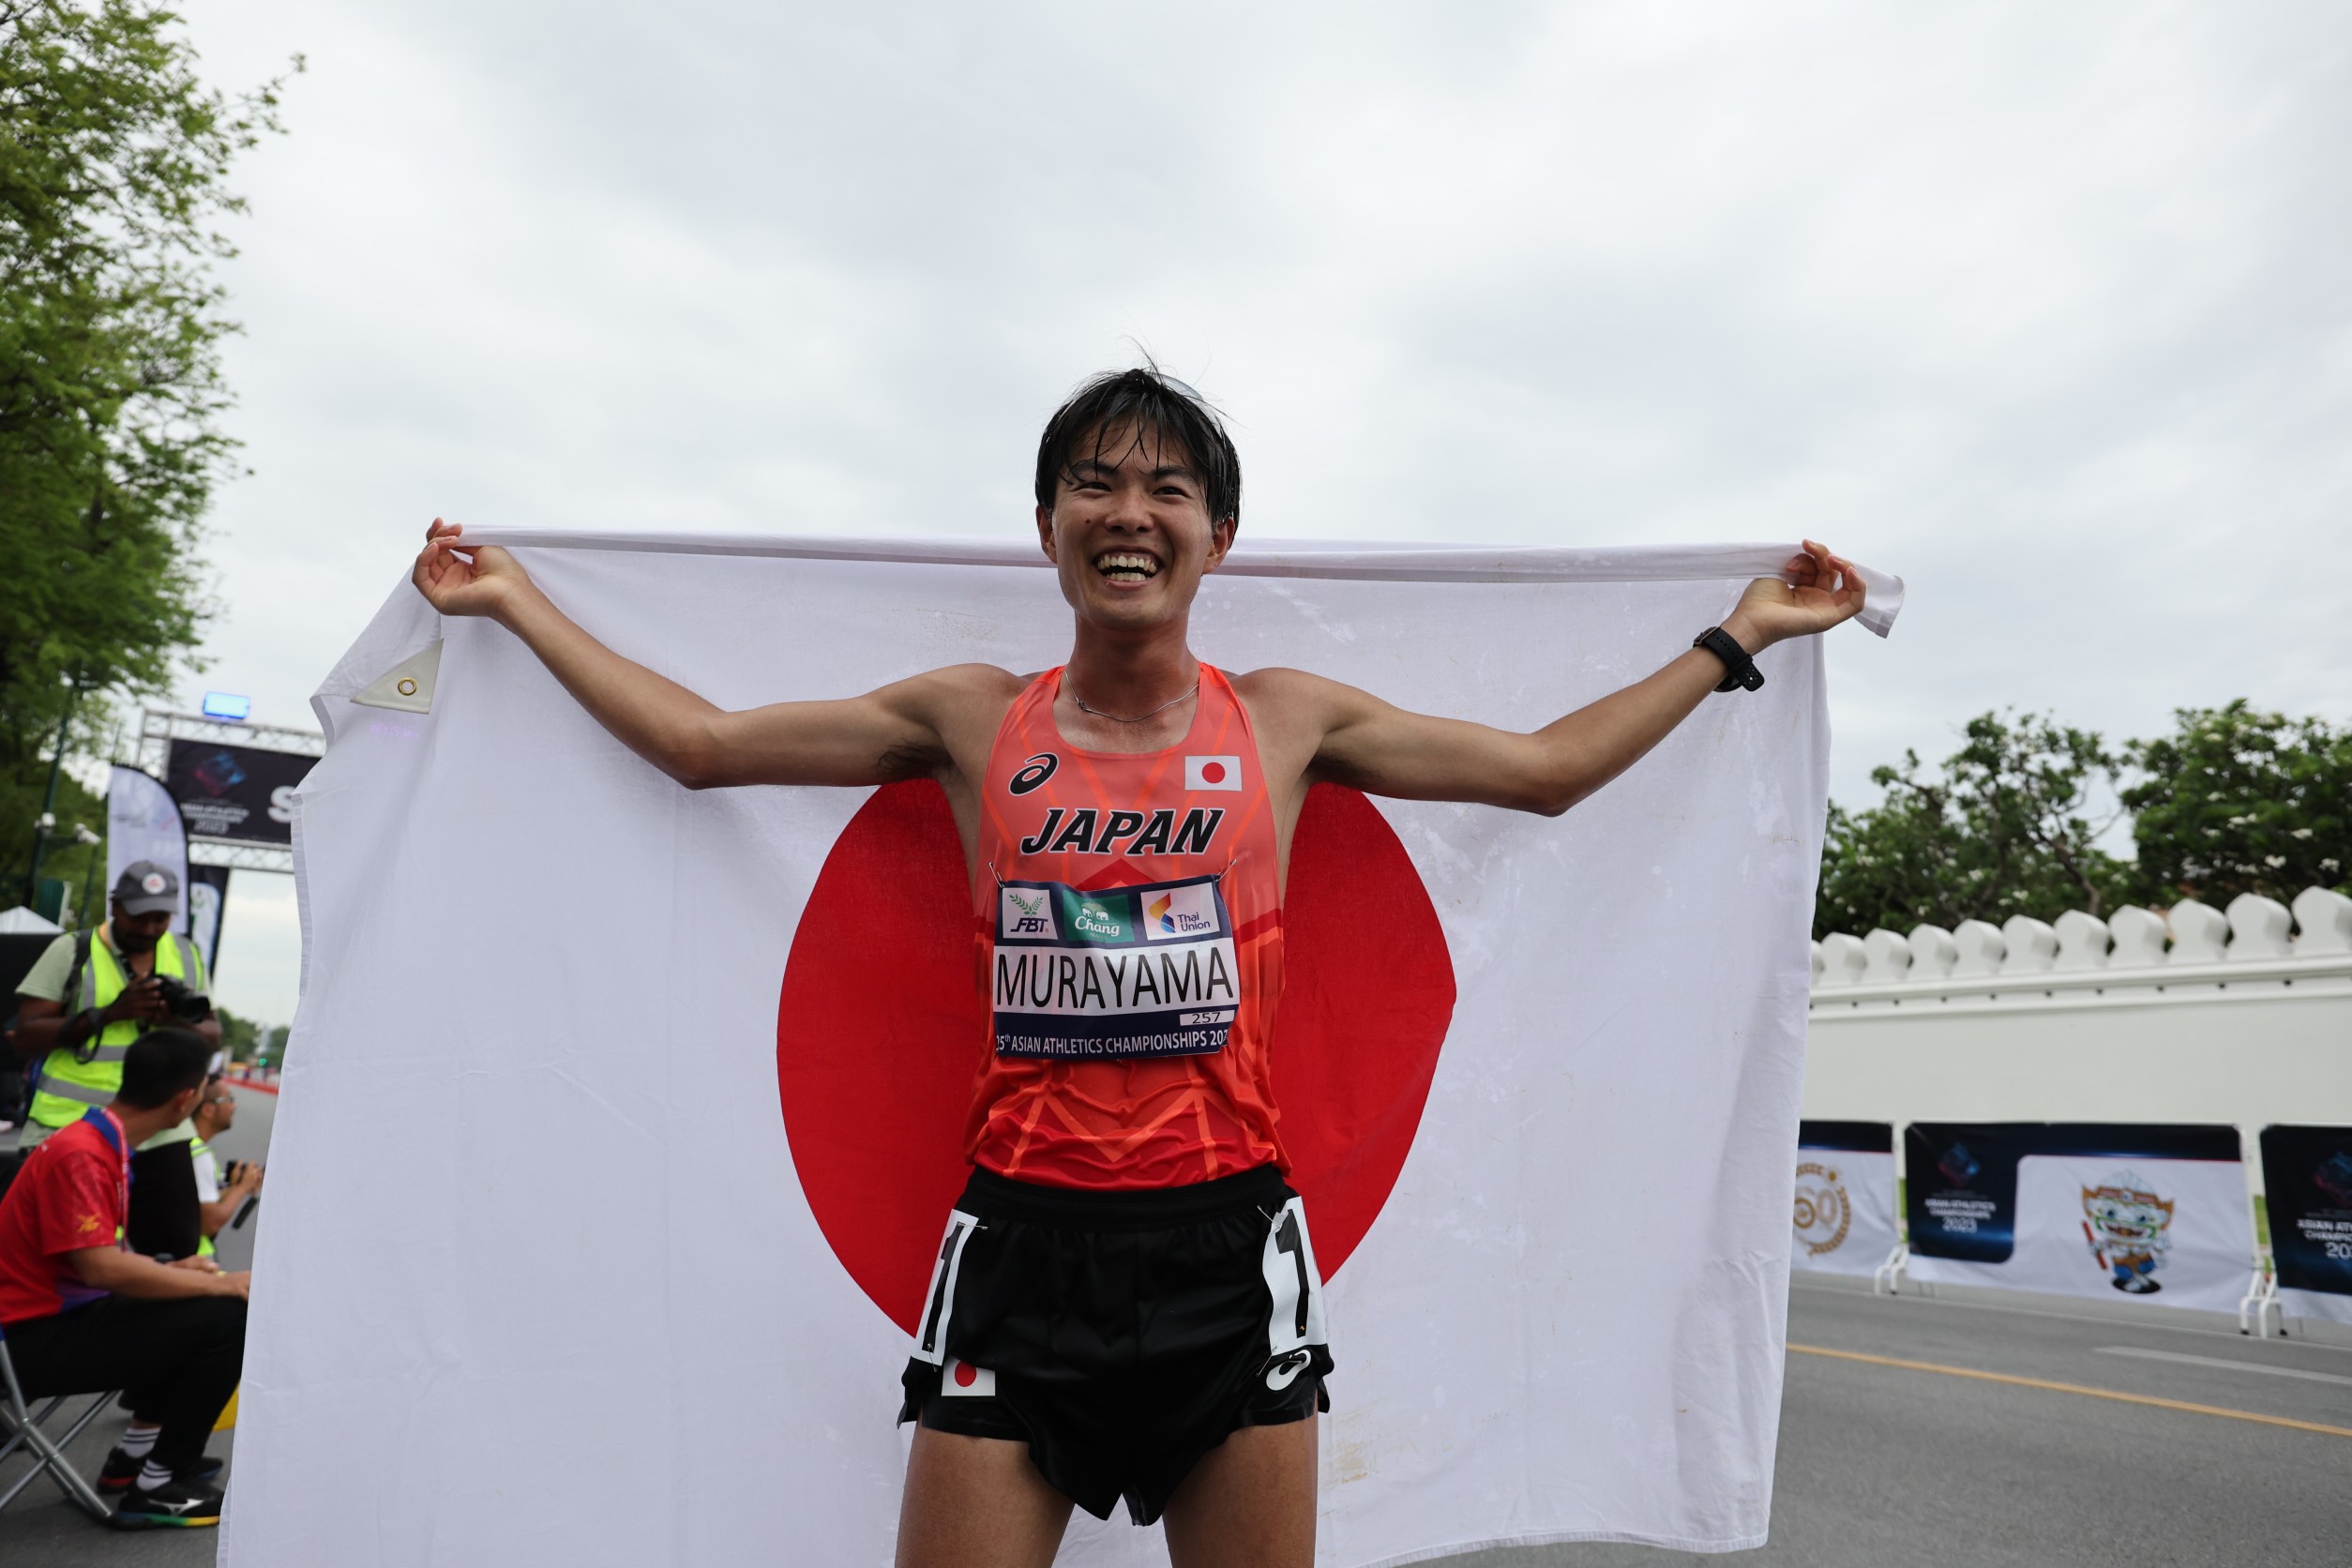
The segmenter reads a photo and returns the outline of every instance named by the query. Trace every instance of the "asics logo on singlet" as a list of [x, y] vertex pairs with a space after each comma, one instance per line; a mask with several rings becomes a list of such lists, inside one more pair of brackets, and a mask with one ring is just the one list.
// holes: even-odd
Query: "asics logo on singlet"
[[1311, 1351], [1299, 1350], [1286, 1357], [1268, 1371], [1265, 1380], [1266, 1386], [1271, 1390], [1278, 1391], [1286, 1388], [1312, 1363]]
[[1187, 808], [1180, 821], [1171, 807], [1153, 811], [1078, 809], [1050, 807], [1043, 822], [1018, 845], [1021, 854], [1071, 852], [1094, 855], [1206, 854], [1226, 813], [1224, 809]]
[[1048, 752], [1033, 755], [1012, 775], [1007, 787], [1010, 793], [1016, 796], [1025, 795], [1045, 784], [1058, 769], [1059, 758], [1057, 754]]

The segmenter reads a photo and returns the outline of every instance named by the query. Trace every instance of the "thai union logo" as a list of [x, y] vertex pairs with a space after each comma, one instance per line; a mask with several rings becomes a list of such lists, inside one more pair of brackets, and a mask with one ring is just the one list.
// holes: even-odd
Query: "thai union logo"
[[1795, 1238], [1806, 1247], [1809, 1256], [1817, 1257], [1839, 1250], [1848, 1236], [1853, 1214], [1850, 1199], [1836, 1169], [1810, 1161], [1798, 1164], [1794, 1216]]
[[2135, 1295], [2155, 1293], [2163, 1288], [2153, 1276], [2170, 1247], [2169, 1226], [2174, 1216], [2175, 1201], [2160, 1197], [2142, 1177], [2127, 1170], [2113, 1173], [2103, 1184], [2081, 1188], [2085, 1231], [2093, 1257], [2110, 1274], [2109, 1283], [2119, 1291]]

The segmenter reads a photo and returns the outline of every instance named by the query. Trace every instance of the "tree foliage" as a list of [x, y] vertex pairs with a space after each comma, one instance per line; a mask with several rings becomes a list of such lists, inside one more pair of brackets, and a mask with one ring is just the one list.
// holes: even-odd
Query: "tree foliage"
[[79, 686], [83, 734], [105, 724], [104, 694], [156, 692], [195, 647], [210, 607], [196, 550], [208, 499], [234, 464], [234, 445], [219, 424], [228, 402], [218, 346], [233, 329], [212, 264], [234, 252], [215, 224], [244, 205], [223, 184], [234, 157], [277, 128], [277, 83], [234, 98], [204, 84], [173, 13], [135, 0], [0, 0], [0, 558], [8, 581], [0, 599], [0, 846], [24, 846], [46, 774], [45, 755]]
[[245, 1018], [216, 1003], [214, 1012], [221, 1027], [221, 1049], [231, 1061], [244, 1062], [251, 1058], [264, 1031], [255, 1020]]
[[2131, 745], [2128, 754], [2142, 778], [2121, 793], [2133, 814], [2141, 897], [2153, 903], [2193, 897], [2221, 908], [2240, 893], [2254, 892], [2285, 902], [2312, 884], [2352, 892], [2352, 727], [2335, 731], [2321, 720], [2254, 711], [2242, 699], [2219, 709], [2178, 709], [2175, 735]]
[[2058, 726], [2045, 716], [1992, 712], [1968, 721], [1962, 747], [1931, 772], [1908, 750], [1901, 766], [1880, 766], [1871, 776], [1887, 793], [1881, 805], [1857, 812], [1832, 804], [1816, 912], [1816, 934], [1887, 927], [1904, 932], [1923, 922], [1948, 927], [1970, 917], [1998, 923], [2017, 912], [2042, 916], [2071, 906], [2100, 913], [2124, 900], [2132, 867], [2097, 846], [2114, 813], [2096, 814], [2102, 786], [2113, 787], [2119, 761], [2093, 731]]
[[[1998, 924], [2020, 912], [2046, 920], [2070, 908], [2105, 916], [2128, 901], [2161, 908], [2191, 896], [2219, 907], [2244, 891], [2287, 902], [2311, 884], [2352, 890], [2352, 731], [2253, 709], [2242, 699], [2219, 709], [2178, 709], [2174, 734], [2112, 748], [2097, 733], [2057, 725], [2045, 716], [1983, 714], [1968, 724], [1962, 746], [1937, 770], [1923, 770], [1915, 753], [1872, 776], [1887, 793], [1879, 805], [1855, 812], [1832, 803], [1814, 926], [1817, 933], [1954, 925], [1969, 917]], [[2119, 859], [2098, 845], [2119, 813], [2129, 813], [2136, 858]], [[2114, 810], [2096, 809], [2112, 792]]]

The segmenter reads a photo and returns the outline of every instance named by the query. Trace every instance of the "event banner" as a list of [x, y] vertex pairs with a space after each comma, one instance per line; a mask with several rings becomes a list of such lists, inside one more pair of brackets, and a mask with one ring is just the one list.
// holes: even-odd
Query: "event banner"
[[318, 760], [311, 756], [242, 745], [228, 745], [204, 740], [175, 739], [170, 744], [166, 779], [193, 837], [283, 846], [291, 842], [292, 801], [295, 788]]
[[231, 868], [223, 866], [189, 865], [188, 884], [188, 933], [201, 951], [208, 976], [218, 973], [218, 954]]
[[2352, 1324], [2352, 1126], [2271, 1125], [2261, 1130], [2260, 1144], [2269, 1223], [2279, 1295], [2285, 1313]]
[[[899, 1380], [964, 1166], [962, 1133], [992, 1002], [973, 961], [974, 886], [946, 795], [927, 780], [870, 789], [682, 789], [602, 730], [512, 635], [487, 620], [437, 618], [404, 580], [313, 700], [329, 743], [294, 813], [307, 966], [278, 1118], [222, 1560], [237, 1568], [442, 1564], [887, 1563], [906, 1460]], [[1337, 1365], [1321, 1440], [1320, 1563], [1346, 1568], [1527, 1542], [1618, 1538], [1696, 1551], [1759, 1546], [1770, 1520], [1787, 1288], [1787, 1183], [1798, 1128], [1827, 743], [1822, 643], [1802, 639], [1765, 651], [1762, 689], [1711, 698], [1651, 756], [1562, 818], [1314, 789], [1292, 840], [1282, 916], [1285, 985], [1271, 1053], [1290, 1178], [1304, 1197]], [[1304, 667], [1416, 709], [1530, 731], [1658, 669], [1790, 552], [1784, 547], [1552, 550], [1250, 547], [1202, 584], [1190, 636], [1220, 668]], [[1050, 671], [1070, 653], [1073, 617], [1033, 537], [1019, 544], [494, 533], [589, 632], [725, 708], [847, 695], [962, 660]], [[1078, 1516], [1063, 1563], [1165, 1564], [1162, 1531]], [[430, 702], [362, 705], [387, 671], [439, 646]], [[1881, 626], [1901, 593], [1872, 584]]]
[[1888, 1259], [1897, 1241], [1893, 1131], [1891, 1123], [1805, 1120], [1801, 1124], [1798, 1147], [1791, 1267], [1800, 1270], [1868, 1275]]
[[118, 763], [110, 767], [107, 798], [108, 830], [106, 888], [100, 898], [108, 897], [125, 869], [144, 860], [165, 868], [180, 885], [173, 928], [185, 932], [188, 929], [188, 838], [180, 810], [167, 788], [145, 772]]
[[2227, 1124], [2012, 1123], [1913, 1123], [1905, 1133], [1910, 1278], [2234, 1312], [2247, 1287], [2253, 1266], [2254, 1240], [2238, 1132]]

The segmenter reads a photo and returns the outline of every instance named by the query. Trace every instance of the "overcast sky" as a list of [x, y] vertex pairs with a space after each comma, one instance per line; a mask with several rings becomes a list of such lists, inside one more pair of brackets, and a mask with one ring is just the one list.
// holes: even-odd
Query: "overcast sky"
[[[253, 203], [227, 277], [247, 332], [228, 352], [250, 475], [220, 494], [211, 550], [225, 608], [204, 686], [250, 693], [257, 720], [309, 723], [305, 697], [400, 575], [427, 520], [1020, 536], [1036, 429], [1072, 382], [1145, 349], [1229, 410], [1247, 474], [1247, 535], [1576, 544], [1816, 537], [1908, 578], [1910, 605], [1888, 643], [1847, 627], [1833, 637], [1834, 793], [1866, 803], [1868, 769], [1910, 746], [1939, 759], [1968, 715], [2012, 703], [2125, 736], [2159, 731], [2175, 706], [2230, 700], [2352, 717], [2352, 15], [2339, 7], [1733, 5], [998, 7], [193, 0], [184, 9], [212, 81], [241, 85], [308, 53], [284, 102], [291, 134], [248, 156], [236, 181]], [[289, 880], [241, 872], [232, 895], [219, 994], [266, 1019], [291, 1017], [297, 955]]]

